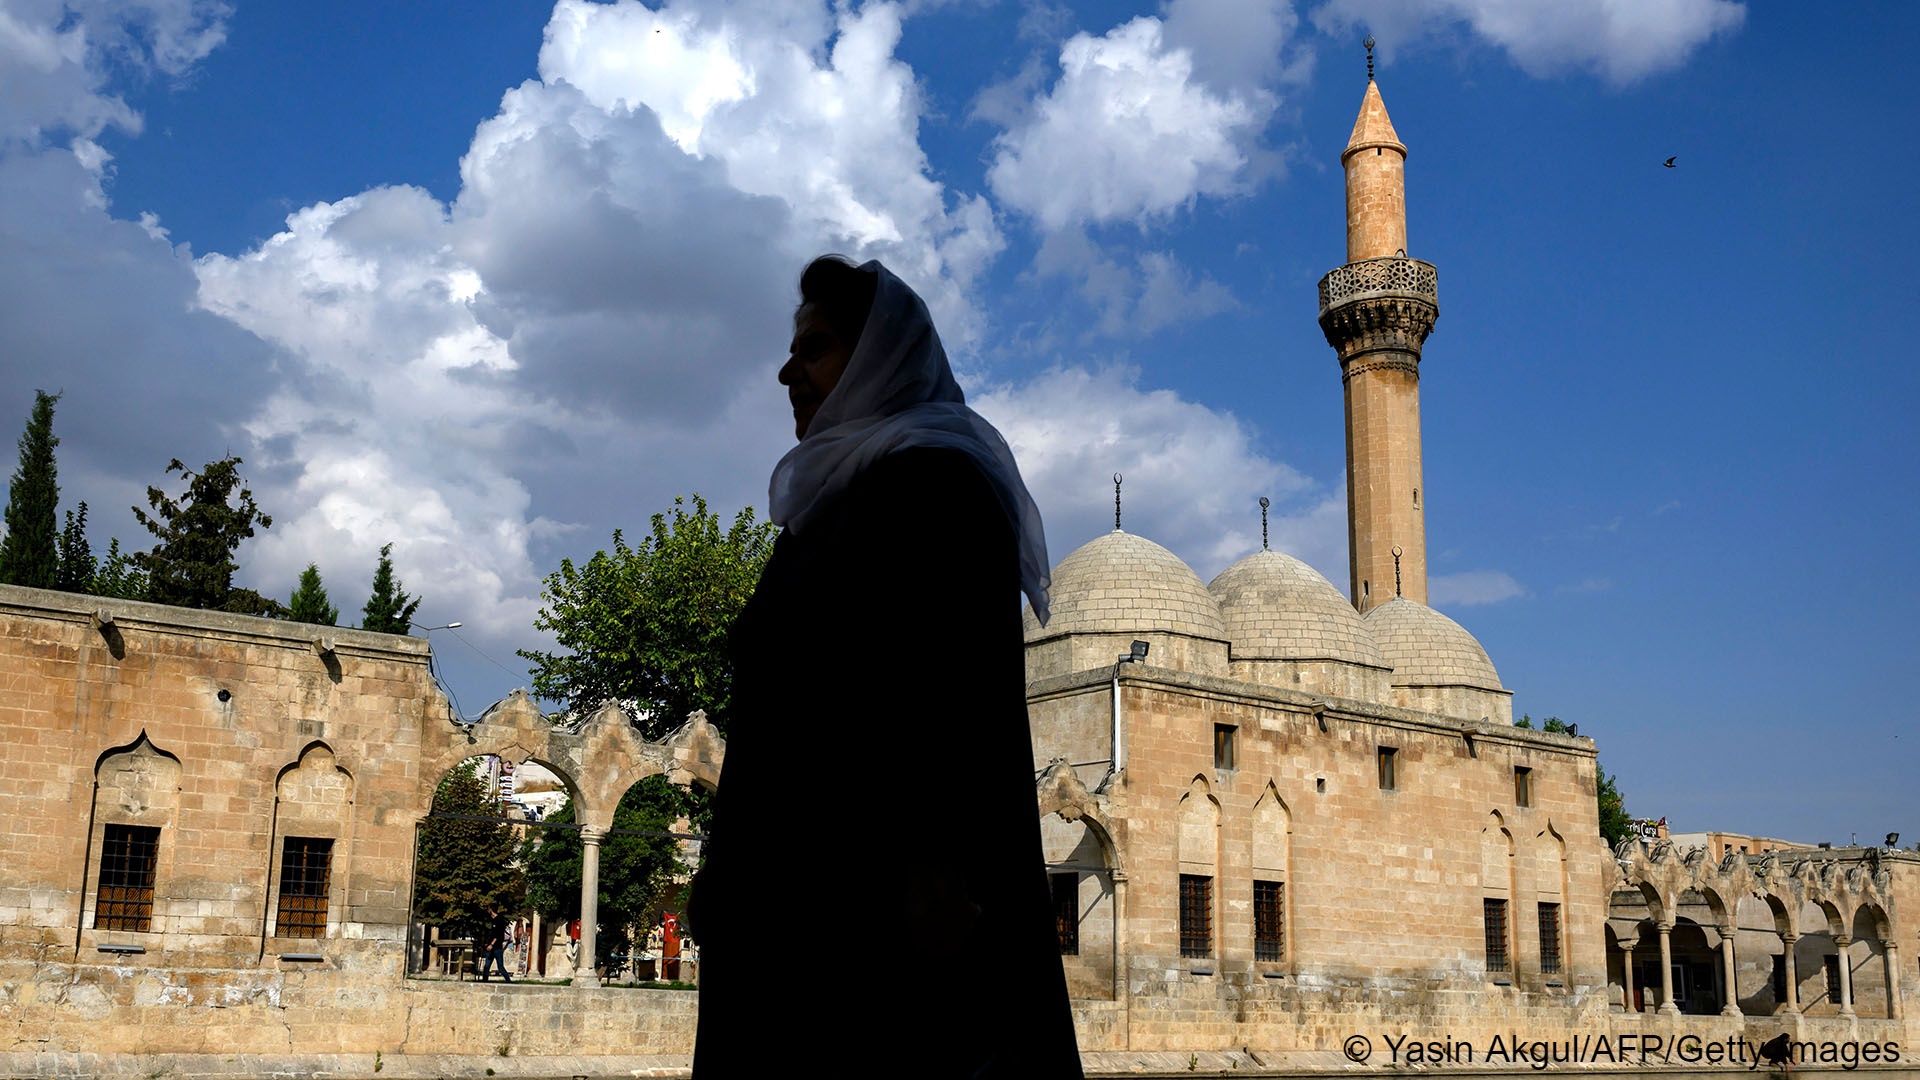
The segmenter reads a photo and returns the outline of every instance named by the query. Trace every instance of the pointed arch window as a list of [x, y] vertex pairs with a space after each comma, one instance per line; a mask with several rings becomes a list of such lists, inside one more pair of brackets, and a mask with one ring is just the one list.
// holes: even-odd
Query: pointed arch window
[[275, 937], [320, 938], [326, 935], [328, 887], [333, 839], [288, 836], [284, 844]]
[[95, 915], [95, 929], [150, 932], [160, 830], [152, 826], [109, 824], [105, 828]]

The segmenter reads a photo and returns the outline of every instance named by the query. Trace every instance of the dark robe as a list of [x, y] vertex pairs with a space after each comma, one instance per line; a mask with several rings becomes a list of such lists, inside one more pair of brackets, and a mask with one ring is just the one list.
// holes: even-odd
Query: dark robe
[[804, 536], [784, 532], [732, 635], [734, 697], [707, 861], [695, 884], [690, 927], [701, 948], [699, 1029], [693, 1069], [699, 1080], [783, 1075], [804, 1060], [837, 1077], [1080, 1077], [1080, 1069], [1041, 851], [1025, 688], [1015, 533], [980, 470], [961, 452], [912, 448], [881, 459], [810, 520]]

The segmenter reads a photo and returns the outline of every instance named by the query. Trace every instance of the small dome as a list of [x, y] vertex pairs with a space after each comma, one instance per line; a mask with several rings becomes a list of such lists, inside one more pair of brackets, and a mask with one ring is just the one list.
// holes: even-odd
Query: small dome
[[1264, 550], [1245, 557], [1218, 575], [1207, 588], [1219, 603], [1234, 660], [1336, 660], [1385, 668], [1386, 662], [1361, 616], [1330, 582], [1305, 563], [1283, 552]]
[[1042, 629], [1029, 608], [1024, 615], [1027, 640], [1066, 633], [1138, 633], [1155, 630], [1215, 640], [1227, 639], [1219, 607], [1192, 569], [1170, 551], [1147, 539], [1117, 529], [1091, 541], [1069, 554], [1053, 569], [1050, 593], [1051, 621]]
[[1364, 619], [1386, 663], [1394, 669], [1390, 680], [1394, 687], [1417, 686], [1463, 686], [1492, 691], [1505, 691], [1486, 651], [1468, 631], [1446, 616], [1426, 606], [1398, 597], [1369, 611]]

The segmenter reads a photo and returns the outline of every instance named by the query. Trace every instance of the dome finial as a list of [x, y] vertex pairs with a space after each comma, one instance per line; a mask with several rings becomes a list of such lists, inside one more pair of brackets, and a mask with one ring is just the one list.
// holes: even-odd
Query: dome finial
[[1117, 472], [1112, 475], [1115, 489], [1115, 531], [1121, 530], [1121, 487], [1123, 478], [1121, 473]]
[[1376, 43], [1372, 35], [1368, 34], [1363, 43], [1367, 53], [1367, 75], [1369, 83], [1374, 81], [1374, 57], [1373, 53]]
[[1268, 509], [1271, 503], [1267, 497], [1263, 496], [1259, 499], [1262, 521], [1262, 551], [1270, 550], [1268, 539]]
[[1401, 568], [1402, 548], [1396, 544], [1391, 550], [1395, 569], [1395, 597], [1399, 599], [1402, 595]]

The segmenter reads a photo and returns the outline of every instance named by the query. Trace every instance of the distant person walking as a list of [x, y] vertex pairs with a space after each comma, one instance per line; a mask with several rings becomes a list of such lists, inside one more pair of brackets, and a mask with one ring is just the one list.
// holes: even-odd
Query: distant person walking
[[491, 970], [497, 966], [503, 980], [510, 983], [512, 980], [504, 960], [504, 953], [506, 945], [506, 920], [493, 907], [487, 910], [487, 920], [482, 937], [482, 951], [481, 982], [489, 981]]

